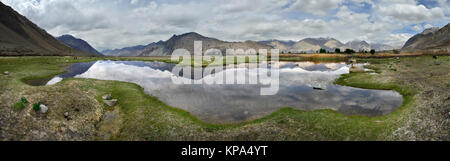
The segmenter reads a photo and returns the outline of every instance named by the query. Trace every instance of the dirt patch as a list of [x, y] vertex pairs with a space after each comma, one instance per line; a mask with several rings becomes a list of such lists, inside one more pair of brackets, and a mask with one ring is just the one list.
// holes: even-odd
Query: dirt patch
[[[103, 112], [103, 107], [88, 93], [76, 88], [76, 82], [70, 82], [66, 85], [60, 85], [48, 87], [35, 87], [25, 86], [20, 90], [7, 91], [1, 94], [0, 98], [3, 106], [0, 109], [0, 115], [2, 131], [0, 139], [5, 140], [89, 140], [94, 136], [95, 128], [95, 123], [98, 122]], [[20, 98], [21, 96], [26, 97], [29, 102], [24, 109], [13, 109], [13, 104], [17, 101], [16, 98]], [[33, 104], [39, 102], [46, 105], [49, 109], [46, 115], [32, 109]], [[63, 114], [68, 112], [68, 118]]]
[[113, 107], [112, 109], [106, 110], [104, 114], [96, 125], [97, 130], [96, 133], [97, 138], [95, 139], [102, 140], [114, 140], [114, 139], [117, 135], [119, 131], [123, 121], [122, 116], [123, 118], [123, 115], [120, 111], [120, 107]]

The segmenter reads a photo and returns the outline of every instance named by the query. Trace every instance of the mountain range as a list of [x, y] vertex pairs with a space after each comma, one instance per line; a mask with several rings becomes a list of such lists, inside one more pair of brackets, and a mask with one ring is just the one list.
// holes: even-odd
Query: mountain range
[[448, 24], [442, 28], [436, 27], [425, 29], [423, 32], [416, 35], [412, 37], [408, 40], [407, 41], [403, 47], [402, 50], [408, 51], [427, 50], [440, 50], [449, 51], [450, 49], [450, 23]]
[[5, 56], [12, 56], [19, 55], [34, 56], [48, 55], [63, 56], [69, 55], [82, 56], [94, 56], [93, 54], [85, 53], [69, 47], [61, 43], [52, 36], [32, 22], [12, 9], [11, 7], [7, 6], [0, 2], [0, 55]]
[[103, 52], [104, 55], [113, 56], [164, 56], [171, 55], [175, 49], [185, 49], [191, 53], [189, 54], [194, 54], [194, 41], [202, 41], [202, 45], [203, 53], [205, 53], [207, 49], [216, 49], [220, 50], [222, 54], [226, 54], [226, 49], [245, 49], [243, 50], [252, 49], [271, 49], [272, 47], [267, 45], [261, 44], [257, 42], [253, 41], [237, 42], [230, 42], [219, 40], [214, 38], [206, 37], [194, 32], [191, 32], [180, 35], [174, 35], [166, 41], [161, 41], [148, 44], [148, 45], [141, 46], [128, 47], [120, 49], [111, 50], [107, 50]]
[[260, 41], [260, 43], [268, 45], [281, 50], [281, 52], [288, 53], [312, 53], [316, 52], [321, 49], [324, 49], [328, 51], [334, 52], [337, 47], [342, 51], [346, 49], [352, 49], [356, 51], [362, 51], [360, 50], [369, 51], [374, 48], [376, 51], [391, 50], [395, 48], [391, 46], [383, 44], [370, 44], [365, 41], [360, 41], [356, 40], [345, 43], [345, 44], [333, 38], [306, 38], [297, 42], [293, 41], [269, 40], [271, 41]]
[[194, 41], [202, 41], [203, 45], [203, 52], [208, 49], [215, 48], [213, 49], [218, 49], [224, 54], [226, 49], [242, 49], [246, 50], [251, 48], [256, 49], [271, 49], [275, 48], [280, 50], [281, 53], [313, 53], [321, 49], [334, 52], [336, 48], [340, 48], [342, 51], [346, 49], [352, 49], [358, 51], [362, 50], [367, 51], [374, 49], [378, 51], [385, 50], [391, 50], [395, 47], [383, 44], [370, 44], [365, 41], [352, 41], [345, 43], [345, 44], [333, 38], [306, 38], [297, 42], [291, 40], [289, 41], [276, 40], [256, 41], [230, 42], [219, 40], [215, 38], [206, 37], [194, 32], [191, 32], [180, 35], [175, 35], [166, 41], [162, 41], [151, 43], [147, 45], [141, 45], [119, 49], [110, 50], [106, 50], [102, 52], [104, 55], [113, 56], [164, 56], [169, 55], [174, 51], [172, 50], [180, 48], [187, 49], [192, 55]]
[[72, 48], [88, 53], [97, 55], [102, 56], [102, 54], [92, 47], [90, 44], [83, 40], [75, 37], [71, 35], [63, 35], [56, 38], [57, 40]]

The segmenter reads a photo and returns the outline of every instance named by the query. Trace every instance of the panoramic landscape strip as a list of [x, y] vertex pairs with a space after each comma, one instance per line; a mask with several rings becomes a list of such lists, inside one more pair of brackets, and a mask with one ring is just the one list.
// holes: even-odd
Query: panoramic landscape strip
[[[307, 34], [288, 28], [292, 34], [285, 34], [280, 29], [264, 34], [262, 29], [256, 26], [237, 40], [226, 34], [227, 29], [204, 25], [217, 33], [201, 28], [188, 28], [189, 24], [169, 26], [164, 33], [150, 32], [155, 38], [135, 37], [135, 33], [125, 33], [130, 36], [120, 41], [109, 42], [103, 32], [104, 26], [84, 27], [82, 31], [68, 29], [64, 26], [52, 27], [54, 13], [41, 5], [62, 5], [66, 1], [35, 1], [31, 3], [1, 0], [0, 8], [0, 140], [7, 141], [424, 141], [448, 141], [450, 128], [450, 28], [448, 12], [440, 9], [450, 6], [447, 1], [434, 7], [414, 1], [409, 4], [395, 4], [393, 12], [409, 5], [416, 6], [425, 11], [431, 10], [440, 18], [433, 21], [426, 17], [413, 23], [405, 23], [404, 28], [414, 26], [414, 34], [400, 34], [401, 41], [391, 37], [381, 40], [375, 35], [384, 34], [385, 30], [377, 29], [378, 22], [389, 23], [404, 22], [396, 19], [400, 13], [370, 23], [373, 30], [367, 35], [356, 38], [333, 34], [346, 42], [319, 34]], [[367, 3], [360, 2], [362, 6], [372, 6], [373, 18], [349, 4], [354, 1], [336, 3], [340, 12], [330, 22], [342, 19], [343, 14], [350, 12], [365, 20], [376, 19], [376, 11], [382, 12], [385, 4]], [[312, 22], [311, 17], [324, 17], [334, 11], [319, 13], [299, 8], [301, 1], [285, 3], [279, 9], [299, 17], [306, 16], [305, 31]], [[139, 3], [165, 14], [163, 8], [174, 4], [163, 2], [135, 1], [123, 6], [123, 13], [127, 12], [125, 8]], [[166, 24], [183, 23], [175, 12], [174, 17], [160, 18], [149, 17]], [[86, 23], [81, 15], [71, 27]], [[214, 10], [214, 14], [225, 15], [226, 7]], [[248, 13], [240, 13], [243, 18], [252, 18], [247, 14], [261, 11], [255, 9]], [[94, 38], [81, 32], [99, 31]], [[82, 7], [67, 2], [68, 10]], [[279, 40], [274, 38], [288, 38], [293, 34], [296, 40]], [[348, 25], [354, 32], [359, 31], [358, 25]], [[331, 32], [319, 26], [324, 33], [337, 33], [337, 29]], [[284, 16], [285, 22], [299, 22]], [[135, 13], [141, 13], [150, 9], [141, 8]], [[327, 18], [315, 18], [321, 22]], [[395, 35], [399, 29], [388, 34]], [[192, 9], [184, 14], [196, 12]], [[86, 14], [94, 13], [86, 9]], [[203, 17], [200, 13], [193, 17]], [[89, 43], [81, 38], [89, 38]], [[42, 15], [47, 11], [52, 14]], [[363, 23], [359, 27], [367, 27]], [[425, 23], [437, 24], [431, 26]]]

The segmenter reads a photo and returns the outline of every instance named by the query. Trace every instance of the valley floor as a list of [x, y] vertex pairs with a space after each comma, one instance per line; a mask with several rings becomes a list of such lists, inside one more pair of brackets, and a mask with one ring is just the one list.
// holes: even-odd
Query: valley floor
[[[146, 95], [138, 85], [130, 83], [89, 79], [66, 79], [61, 82], [51, 86], [30, 86], [23, 81], [49, 77], [64, 72], [64, 68], [75, 62], [87, 62], [104, 58], [68, 57], [0, 57], [0, 140], [450, 140], [450, 56], [439, 56], [436, 60], [430, 56], [371, 59], [359, 58], [358, 62], [370, 62], [369, 68], [374, 69], [379, 74], [359, 73], [347, 74], [336, 80], [337, 84], [364, 88], [383, 89], [393, 89], [404, 95], [404, 104], [392, 114], [379, 117], [348, 116], [329, 110], [301, 111], [286, 107], [275, 112], [268, 116], [253, 121], [237, 124], [218, 125], [202, 122], [185, 111], [166, 105], [154, 97]], [[106, 94], [110, 94], [120, 101], [114, 108], [107, 108], [102, 102], [101, 97]], [[32, 110], [33, 103], [41, 102], [49, 107], [48, 113], [44, 115]], [[152, 58], [113, 58], [119, 60], [169, 61], [164, 57]], [[22, 97], [26, 97], [29, 102], [22, 108], [16, 108], [15, 104], [20, 101]], [[2, 73], [8, 71], [8, 76]], [[68, 117], [63, 116], [67, 111]]]

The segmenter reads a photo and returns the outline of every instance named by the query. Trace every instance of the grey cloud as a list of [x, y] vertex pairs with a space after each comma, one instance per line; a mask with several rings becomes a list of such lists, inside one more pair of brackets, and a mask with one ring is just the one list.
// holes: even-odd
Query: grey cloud
[[[170, 38], [174, 34], [194, 31], [210, 37], [231, 41], [276, 39], [297, 40], [309, 37], [333, 37], [342, 41], [347, 41], [355, 39], [363, 39], [369, 42], [387, 42], [393, 45], [401, 45], [412, 34], [404, 33], [392, 33], [417, 22], [424, 22], [432, 24], [438, 24], [433, 22], [448, 21], [447, 11], [442, 11], [448, 9], [448, 5], [442, 5], [438, 8], [422, 8], [413, 0], [399, 0], [394, 2], [386, 0], [338, 0], [324, 1], [300, 0], [296, 1], [290, 0], [232, 0], [228, 1], [212, 0], [197, 0], [193, 1], [175, 0], [156, 0], [148, 1], [142, 0], [137, 1], [127, 0], [79, 0], [75, 1], [63, 0], [11, 0], [1, 0], [32, 20], [55, 36], [68, 33], [84, 39], [99, 50], [110, 48], [119, 48], [149, 43]], [[359, 13], [351, 10], [344, 5], [348, 3], [359, 3], [363, 1], [372, 5], [371, 13]], [[419, 10], [398, 11], [397, 6], [405, 6]], [[412, 18], [404, 16], [408, 14], [417, 15]], [[446, 4], [445, 0], [437, 0], [442, 4]]]
[[324, 16], [331, 10], [338, 8], [340, 3], [343, 1], [341, 0], [297, 0], [288, 8], [291, 10], [303, 12], [312, 14], [317, 15]]
[[109, 26], [108, 20], [103, 15], [95, 13], [86, 13], [78, 8], [71, 3], [74, 1], [57, 0], [49, 1], [32, 1], [33, 3], [29, 1], [15, 1], [12, 3], [16, 4], [18, 11], [25, 15], [33, 21], [45, 29], [50, 30], [57, 28], [62, 29], [69, 31], [83, 31], [101, 28], [105, 28]]

